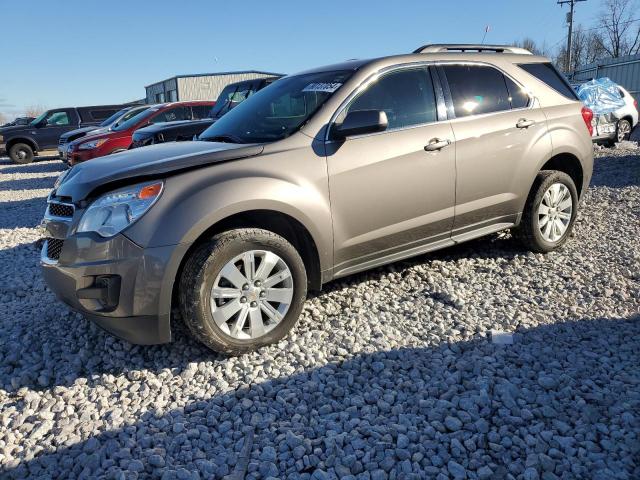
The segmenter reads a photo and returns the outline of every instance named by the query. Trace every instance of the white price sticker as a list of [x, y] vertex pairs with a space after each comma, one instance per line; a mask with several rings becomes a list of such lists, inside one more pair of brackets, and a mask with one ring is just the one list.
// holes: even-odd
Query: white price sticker
[[305, 92], [323, 92], [332, 93], [336, 91], [342, 84], [337, 82], [330, 83], [320, 82], [315, 82], [317, 83], [312, 83], [305, 87], [302, 91]]

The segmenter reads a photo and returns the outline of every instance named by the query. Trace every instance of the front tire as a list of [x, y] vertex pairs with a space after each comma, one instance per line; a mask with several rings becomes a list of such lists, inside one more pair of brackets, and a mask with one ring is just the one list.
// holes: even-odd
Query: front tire
[[27, 164], [33, 162], [34, 157], [34, 153], [32, 148], [28, 144], [20, 143], [15, 143], [9, 150], [9, 155], [13, 162], [20, 164]]
[[307, 291], [307, 278], [304, 263], [295, 248], [281, 236], [267, 230], [249, 228], [231, 230], [217, 235], [194, 251], [186, 262], [180, 279], [179, 292], [180, 307], [185, 323], [196, 338], [212, 350], [228, 354], [241, 354], [278, 341], [286, 335], [297, 322], [305, 300]]
[[525, 246], [534, 252], [545, 253], [558, 249], [566, 242], [570, 235], [576, 218], [578, 207], [578, 197], [575, 185], [571, 177], [564, 172], [556, 171], [541, 171], [536, 178], [529, 194], [520, 224], [514, 233]]

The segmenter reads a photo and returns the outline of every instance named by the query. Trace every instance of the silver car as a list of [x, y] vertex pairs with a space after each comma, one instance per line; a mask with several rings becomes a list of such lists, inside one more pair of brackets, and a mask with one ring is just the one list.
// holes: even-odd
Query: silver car
[[172, 308], [179, 308], [193, 335], [213, 350], [236, 354], [278, 341], [296, 324], [308, 291], [341, 277], [510, 228], [531, 251], [550, 252], [568, 241], [580, 202], [592, 176], [593, 152], [590, 135], [592, 116], [548, 59], [508, 46], [428, 45], [411, 54], [346, 62], [287, 76], [250, 97], [206, 130], [199, 141], [154, 145], [78, 165], [59, 178], [49, 198], [45, 221], [48, 237], [42, 249], [42, 269], [48, 285], [64, 301], [112, 333], [136, 343], [159, 343], [171, 341]]

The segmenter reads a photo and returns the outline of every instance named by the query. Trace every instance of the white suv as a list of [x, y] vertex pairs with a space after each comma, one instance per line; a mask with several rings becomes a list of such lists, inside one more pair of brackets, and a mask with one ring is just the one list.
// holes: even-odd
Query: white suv
[[614, 113], [616, 117], [620, 119], [617, 124], [615, 140], [619, 142], [628, 139], [633, 129], [637, 126], [639, 119], [638, 102], [627, 90], [620, 86], [619, 89], [619, 93], [625, 102], [625, 106], [619, 109]]

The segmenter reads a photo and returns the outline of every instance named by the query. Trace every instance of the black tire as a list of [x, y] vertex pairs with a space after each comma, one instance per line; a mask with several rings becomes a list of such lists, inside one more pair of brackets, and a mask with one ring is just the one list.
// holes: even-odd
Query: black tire
[[[578, 194], [574, 183], [571, 177], [564, 172], [549, 170], [547, 171], [541, 171], [536, 178], [528, 196], [520, 224], [514, 232], [514, 236], [520, 240], [527, 248], [535, 252], [542, 253], [550, 252], [559, 248], [565, 243], [570, 236], [574, 224], [578, 209]], [[551, 242], [544, 239], [540, 231], [538, 222], [539, 218], [538, 211], [544, 195], [552, 184], [559, 183], [566, 185], [571, 195], [572, 203], [571, 217], [565, 232], [557, 241]]]
[[631, 132], [631, 123], [626, 119], [622, 119], [617, 123], [616, 134], [616, 140], [618, 143], [623, 141], [628, 140]]
[[[299, 254], [293, 246], [282, 237], [270, 231], [252, 228], [230, 230], [214, 236], [212, 240], [198, 247], [189, 257], [183, 269], [179, 285], [179, 298], [180, 308], [184, 321], [195, 338], [214, 351], [234, 355], [255, 350], [263, 346], [276, 342], [288, 334], [297, 322], [307, 294], [307, 277], [304, 264]], [[215, 281], [223, 267], [237, 256], [250, 250], [265, 250], [275, 253], [285, 262], [290, 271], [293, 282], [293, 297], [288, 310], [282, 320], [271, 330], [262, 336], [255, 339], [237, 339], [226, 333], [214, 322], [211, 307], [211, 291]]]
[[32, 148], [28, 144], [20, 143], [15, 143], [9, 150], [9, 155], [12, 161], [18, 164], [28, 164], [33, 162], [34, 157], [34, 153]]

